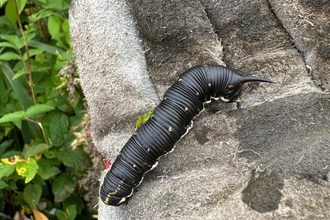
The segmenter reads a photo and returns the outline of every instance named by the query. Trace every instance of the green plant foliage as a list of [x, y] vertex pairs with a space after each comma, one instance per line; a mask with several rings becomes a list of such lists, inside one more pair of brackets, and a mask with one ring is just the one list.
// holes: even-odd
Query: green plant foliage
[[72, 205], [68, 206], [65, 210], [66, 211], [62, 211], [60, 210], [56, 211], [56, 216], [57, 216], [59, 220], [74, 220], [76, 216], [77, 212], [76, 209], [77, 211], [76, 205]]
[[36, 184], [29, 184], [25, 186], [24, 189], [23, 193], [24, 197], [31, 208], [35, 209], [37, 205], [42, 194], [42, 189], [40, 185]]
[[0, 0], [0, 7], [4, 13], [0, 18], [0, 147], [0, 219], [4, 216], [8, 219], [14, 219], [14, 215], [24, 215], [26, 219], [58, 219], [62, 220], [85, 219], [92, 219], [92, 211], [89, 211], [83, 198], [85, 190], [78, 183], [91, 166], [91, 162], [88, 154], [84, 149], [84, 144], [86, 140], [89, 125], [78, 77], [72, 54], [71, 42], [69, 34], [68, 11], [71, 0]]
[[139, 128], [149, 120], [154, 114], [154, 109], [152, 110], [151, 111], [144, 114], [140, 116], [139, 117], [136, 121], [135, 124], [135, 128], [137, 129]]
[[18, 120], [22, 120], [35, 117], [45, 113], [51, 111], [55, 109], [55, 107], [53, 106], [42, 104], [31, 105], [26, 111], [18, 111], [11, 113], [6, 114], [1, 118], [0, 119], [0, 123], [9, 122], [13, 122]]

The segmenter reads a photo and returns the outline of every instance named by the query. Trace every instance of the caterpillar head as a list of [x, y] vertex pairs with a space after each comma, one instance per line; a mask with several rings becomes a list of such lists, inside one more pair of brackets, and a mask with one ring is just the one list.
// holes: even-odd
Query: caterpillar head
[[231, 79], [230, 79], [224, 92], [222, 100], [226, 102], [234, 102], [238, 103], [237, 107], [239, 108], [240, 105], [239, 104], [242, 100], [242, 98], [240, 97], [242, 93], [242, 88], [244, 84], [248, 82], [252, 82], [256, 81], [263, 82], [273, 83], [272, 81], [267, 79], [255, 76], [242, 76], [234, 72], [233, 73]]

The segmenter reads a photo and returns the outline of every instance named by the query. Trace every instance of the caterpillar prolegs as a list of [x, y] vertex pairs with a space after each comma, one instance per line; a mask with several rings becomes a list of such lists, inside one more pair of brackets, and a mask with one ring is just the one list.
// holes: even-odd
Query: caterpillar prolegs
[[166, 92], [163, 99], [154, 111], [154, 115], [132, 135], [128, 142], [124, 146], [108, 172], [106, 174], [102, 185], [100, 191], [101, 200], [107, 205], [118, 206], [125, 202], [133, 193], [134, 189], [142, 182], [144, 174], [156, 166], [160, 157], [173, 150], [175, 144], [189, 129], [192, 123], [192, 119], [202, 111], [204, 107], [204, 103], [209, 102], [213, 99], [221, 99], [226, 102], [235, 102], [239, 103], [243, 84], [247, 82], [255, 81], [264, 82], [273, 82], [269, 80], [254, 76], [241, 76], [237, 73], [223, 66], [215, 65], [203, 65], [194, 67], [183, 73], [171, 87]]

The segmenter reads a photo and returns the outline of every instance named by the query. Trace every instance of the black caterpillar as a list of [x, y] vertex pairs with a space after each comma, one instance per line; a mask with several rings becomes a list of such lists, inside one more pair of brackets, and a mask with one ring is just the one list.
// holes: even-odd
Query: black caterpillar
[[226, 102], [234, 102], [239, 103], [241, 100], [240, 96], [242, 91], [242, 87], [244, 83], [253, 81], [268, 82], [273, 82], [263, 78], [252, 76], [241, 76], [235, 72], [223, 66], [213, 65], [207, 65], [193, 67], [178, 77], [178, 79], [166, 92], [163, 99], [154, 111], [154, 115], [143, 125], [137, 131], [124, 146], [110, 169], [105, 176], [100, 192], [101, 199], [107, 205], [118, 206], [125, 202], [133, 193], [134, 189], [142, 182], [144, 174], [154, 168], [157, 164], [160, 157], [173, 150], [174, 144], [188, 132], [192, 125], [192, 119], [204, 109], [204, 103], [209, 102], [213, 99], [217, 100], [220, 98]]

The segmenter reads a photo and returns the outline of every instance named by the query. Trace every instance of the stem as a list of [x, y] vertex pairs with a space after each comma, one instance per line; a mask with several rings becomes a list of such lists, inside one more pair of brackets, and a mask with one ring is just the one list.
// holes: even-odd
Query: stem
[[[38, 18], [37, 23], [39, 27], [40, 31], [43, 41], [43, 43], [48, 43], [47, 35], [47, 31], [44, 24], [41, 20], [40, 21]], [[30, 4], [30, 10], [32, 15], [35, 12], [39, 11], [38, 5], [36, 5]]]
[[45, 143], [49, 145], [50, 147], [50, 144], [49, 139], [48, 141], [45, 133], [41, 122], [37, 121], [34, 120], [29, 118], [25, 118], [26, 120], [31, 122], [37, 124], [42, 132], [43, 138]]
[[27, 70], [28, 80], [29, 80], [28, 84], [30, 88], [33, 101], [34, 104], [36, 104], [35, 91], [34, 92], [33, 80], [31, 68], [31, 64], [29, 52], [28, 43], [26, 38], [25, 35], [20, 18], [20, 16], [19, 14], [16, 0], [14, 0], [15, 11], [16, 13], [17, 19], [22, 36], [24, 40], [25, 47], [27, 55], [28, 68]]

